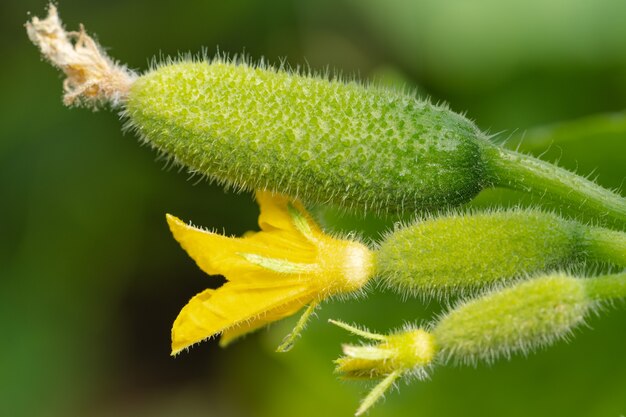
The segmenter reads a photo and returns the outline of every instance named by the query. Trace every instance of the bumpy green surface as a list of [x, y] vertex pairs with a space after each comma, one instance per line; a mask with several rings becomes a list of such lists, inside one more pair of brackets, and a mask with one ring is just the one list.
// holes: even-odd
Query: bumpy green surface
[[455, 290], [481, 288], [492, 283], [565, 265], [583, 259], [586, 253], [581, 235], [585, 227], [578, 223], [565, 220], [553, 214], [534, 210], [510, 210], [470, 215], [453, 215], [421, 221], [389, 234], [381, 244], [376, 254], [378, 274], [386, 279], [389, 286], [395, 289], [420, 294], [442, 294]]
[[424, 209], [463, 203], [475, 196], [487, 183], [484, 165], [481, 159], [481, 147], [490, 145], [471, 121], [445, 108], [418, 100], [412, 95], [338, 81], [216, 60], [212, 62], [189, 62], [163, 66], [139, 78], [132, 87], [126, 109], [130, 125], [150, 144], [194, 171], [240, 189], [268, 189], [297, 196], [308, 202], [323, 202], [349, 208], [395, 211]]
[[518, 352], [527, 352], [532, 349], [565, 337], [578, 325], [583, 322], [586, 314], [593, 305], [593, 300], [586, 295], [584, 281], [562, 275], [552, 275], [519, 284], [513, 287], [481, 297], [457, 308], [442, 318], [434, 329], [433, 333], [442, 358], [462, 362], [489, 361]]

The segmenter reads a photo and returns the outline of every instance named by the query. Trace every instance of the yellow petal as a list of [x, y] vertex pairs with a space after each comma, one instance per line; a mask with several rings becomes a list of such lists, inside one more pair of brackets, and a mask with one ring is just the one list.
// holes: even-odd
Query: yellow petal
[[259, 232], [252, 235], [248, 235], [242, 239], [251, 245], [257, 245], [257, 253], [261, 255], [260, 248], [264, 248], [264, 253], [269, 253], [269, 257], [286, 260], [298, 263], [314, 263], [318, 252], [316, 247], [310, 242], [306, 240], [301, 236], [291, 232], [276, 230], [272, 232]]
[[304, 305], [311, 301], [315, 294], [305, 283], [296, 279], [277, 283], [260, 283], [253, 285], [246, 283], [227, 283], [216, 290], [207, 290], [193, 297], [186, 306], [182, 309], [174, 323], [172, 330], [172, 351], [173, 355], [194, 344], [233, 327], [243, 325], [250, 320], [255, 321], [266, 312], [285, 306]]
[[251, 254], [298, 263], [312, 263], [315, 259], [315, 252], [314, 247], [301, 239], [297, 240], [280, 231], [268, 233], [264, 232], [255, 233], [249, 237], [239, 238], [228, 237], [197, 228], [187, 224], [174, 216], [167, 214], [166, 217], [172, 234], [182, 247], [204, 272], [210, 275], [224, 275], [228, 280], [245, 281], [256, 281], [268, 276], [268, 271], [261, 266], [248, 262], [243, 255]]
[[298, 299], [296, 301], [278, 308], [270, 311], [238, 326], [227, 329], [223, 332], [220, 341], [220, 346], [225, 347], [241, 336], [259, 329], [271, 323], [290, 316], [294, 314], [303, 307], [302, 303]]
[[168, 214], [166, 217], [171, 231], [175, 238], [203, 271], [210, 275], [223, 275], [230, 279], [243, 280], [250, 279], [257, 280], [263, 276], [264, 268], [250, 264], [241, 254], [246, 253], [253, 253], [269, 257], [273, 257], [275, 251], [264, 243], [252, 238], [233, 238], [206, 231], [186, 224], [174, 216]]

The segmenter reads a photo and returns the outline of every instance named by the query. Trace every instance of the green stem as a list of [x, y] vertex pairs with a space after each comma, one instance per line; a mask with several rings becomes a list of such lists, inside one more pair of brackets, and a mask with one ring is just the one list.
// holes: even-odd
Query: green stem
[[381, 398], [384, 394], [394, 383], [402, 374], [401, 372], [396, 370], [391, 373], [384, 378], [379, 384], [377, 384], [363, 400], [360, 406], [354, 416], [360, 416], [365, 412], [377, 401]]
[[623, 273], [600, 276], [584, 280], [585, 290], [588, 297], [594, 300], [608, 300], [620, 298], [626, 298], [626, 272], [621, 272]]
[[611, 224], [621, 229], [626, 229], [626, 199], [615, 193], [603, 188], [595, 183], [566, 170], [552, 164], [524, 154], [498, 147], [487, 147], [484, 154], [495, 186], [499, 186], [527, 192], [547, 198], [566, 206], [562, 208], [582, 214], [586, 214], [603, 223]]
[[597, 227], [588, 228], [583, 238], [585, 243], [585, 248], [592, 259], [608, 262], [615, 264], [622, 267], [626, 267], [626, 233]]
[[294, 328], [283, 340], [276, 350], [276, 352], [280, 352], [283, 353], [291, 350], [296, 340], [300, 335], [304, 329], [309, 319], [319, 304], [319, 301], [313, 301], [306, 309], [302, 315], [297, 322]]

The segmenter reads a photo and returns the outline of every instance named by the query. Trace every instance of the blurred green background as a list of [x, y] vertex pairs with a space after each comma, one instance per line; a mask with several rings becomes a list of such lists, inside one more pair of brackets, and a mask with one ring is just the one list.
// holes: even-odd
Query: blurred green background
[[[174, 359], [169, 357], [169, 331], [177, 312], [193, 294], [217, 282], [199, 271], [170, 235], [163, 217], [167, 211], [198, 224], [237, 235], [256, 227], [257, 208], [249, 195], [227, 192], [204, 181], [189, 180], [185, 172], [168, 168], [130, 134], [122, 134], [117, 114], [64, 108], [61, 103], [61, 79], [30, 44], [22, 26], [31, 13], [44, 16], [45, 0], [3, 0], [0, 4], [0, 89], [2, 96], [0, 146], [0, 417], [68, 416], [253, 416], [268, 417], [351, 416], [368, 385], [340, 382], [332, 374], [332, 360], [340, 354], [340, 343], [354, 339], [325, 323], [329, 317], [355, 321], [380, 332], [413, 321], [428, 320], [441, 307], [375, 290], [366, 300], [326, 303], [290, 354], [272, 353], [294, 320], [278, 324], [224, 350], [212, 340]], [[258, 1], [60, 0], [60, 15], [70, 29], [84, 22], [116, 59], [144, 71], [152, 57], [208, 48], [277, 62], [284, 57], [292, 66], [309, 65], [314, 69], [335, 68], [350, 76], [410, 87], [467, 115], [500, 140], [544, 157], [586, 175], [592, 173], [603, 186], [621, 188], [626, 174], [626, 2], [619, 0], [423, 0], [294, 0]], [[593, 319], [573, 340], [531, 355], [476, 368], [440, 367], [429, 382], [404, 385], [371, 411], [370, 416], [620, 416], [626, 414], [626, 310], [623, 303]], [[343, 219], [344, 226], [360, 227], [374, 239], [390, 221]], [[509, 201], [511, 193], [491, 192], [480, 197], [477, 206]]]

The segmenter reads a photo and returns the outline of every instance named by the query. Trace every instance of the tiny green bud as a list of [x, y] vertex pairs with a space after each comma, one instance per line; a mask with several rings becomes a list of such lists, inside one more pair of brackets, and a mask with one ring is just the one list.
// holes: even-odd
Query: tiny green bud
[[421, 221], [388, 234], [376, 252], [376, 262], [377, 274], [392, 288], [401, 292], [422, 295], [445, 295], [452, 292], [472, 291], [503, 281], [535, 274], [585, 261], [605, 261], [626, 268], [626, 233], [588, 226], [576, 222], [563, 219], [554, 214], [535, 210], [508, 210], [466, 215], [450, 215]]
[[363, 400], [355, 415], [361, 415], [383, 396], [399, 377], [409, 377], [423, 379], [427, 377], [426, 368], [431, 365], [435, 356], [436, 348], [432, 334], [422, 329], [416, 328], [407, 328], [390, 335], [382, 335], [363, 330], [339, 321], [330, 320], [330, 322], [352, 333], [379, 342], [375, 344], [358, 346], [350, 345], [343, 345], [344, 356], [336, 360], [336, 372], [341, 374], [342, 378], [353, 379], [382, 379]]
[[398, 378], [405, 376], [426, 377], [425, 369], [435, 363], [445, 363], [449, 361], [473, 364], [480, 360], [491, 362], [503, 356], [508, 358], [515, 353], [525, 353], [564, 338], [583, 322], [590, 311], [602, 301], [626, 297], [626, 273], [582, 279], [556, 273], [539, 277], [480, 297], [461, 304], [439, 319], [430, 332], [422, 329], [409, 327], [388, 336], [377, 334], [336, 321], [331, 322], [359, 336], [375, 341], [372, 345], [343, 345], [344, 356], [335, 361], [336, 371], [346, 378], [382, 379], [363, 400], [357, 414], [361, 414], [375, 403]]
[[338, 321], [331, 320], [330, 322], [354, 333], [362, 335], [367, 334], [369, 338], [380, 341], [377, 345], [369, 346], [363, 346], [343, 345], [344, 357], [337, 360], [337, 372], [341, 373], [343, 377], [352, 379], [373, 378], [381, 378], [395, 371], [399, 371], [403, 374], [407, 373], [419, 376], [425, 375], [424, 368], [432, 363], [435, 353], [435, 348], [433, 336], [423, 329], [408, 329], [389, 335], [379, 335], [358, 329]]

